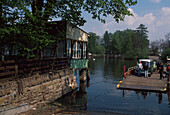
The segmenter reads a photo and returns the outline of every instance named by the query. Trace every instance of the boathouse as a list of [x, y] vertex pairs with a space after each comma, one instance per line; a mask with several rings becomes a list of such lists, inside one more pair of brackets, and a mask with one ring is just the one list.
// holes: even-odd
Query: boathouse
[[[55, 22], [50, 22], [48, 26], [52, 29], [47, 33], [52, 34], [58, 39], [57, 43], [54, 48], [50, 46], [42, 49], [42, 54], [43, 52], [42, 58], [38, 59], [28, 59], [12, 60], [8, 60], [9, 51], [7, 50], [1, 52], [1, 55], [5, 55], [5, 60], [0, 61], [0, 108], [1, 112], [20, 106], [24, 104], [29, 105], [31, 104], [47, 102], [58, 98], [76, 89], [77, 88], [76, 79], [74, 75], [73, 68], [87, 68], [88, 66], [87, 52], [88, 42], [88, 34], [81, 29], [65, 21], [59, 21]], [[12, 54], [13, 57], [17, 56], [17, 50], [14, 50]]]
[[[49, 26], [52, 27], [51, 31], [48, 32], [51, 34], [56, 35], [58, 36], [55, 36], [59, 38], [56, 49], [57, 49], [57, 57], [66, 57], [71, 58], [71, 68], [87, 68], [88, 66], [88, 54], [87, 56], [88, 38], [89, 37], [88, 33], [72, 24], [67, 22], [68, 21], [55, 21], [50, 23]], [[54, 54], [53, 51], [48, 48], [46, 49], [44, 49], [44, 56], [50, 56], [50, 54]]]

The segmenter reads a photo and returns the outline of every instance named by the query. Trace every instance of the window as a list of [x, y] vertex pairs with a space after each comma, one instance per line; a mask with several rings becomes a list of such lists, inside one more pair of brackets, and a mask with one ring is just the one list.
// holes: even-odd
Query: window
[[84, 41], [83, 46], [83, 58], [86, 58], [86, 43]]
[[77, 58], [81, 58], [81, 48], [79, 43], [77, 43]]
[[65, 46], [65, 41], [61, 40], [60, 39], [57, 43], [58, 48], [57, 51], [57, 57], [64, 57], [65, 55], [64, 56]]
[[76, 42], [73, 47], [73, 58], [76, 58]]
[[47, 48], [43, 48], [43, 56], [46, 57], [53, 57], [55, 52], [54, 53], [55, 49], [51, 47], [52, 48], [49, 47]]
[[76, 41], [73, 47], [73, 58], [81, 58], [81, 48], [79, 43], [77, 42]]
[[71, 57], [71, 40], [67, 40], [67, 56], [70, 57]]

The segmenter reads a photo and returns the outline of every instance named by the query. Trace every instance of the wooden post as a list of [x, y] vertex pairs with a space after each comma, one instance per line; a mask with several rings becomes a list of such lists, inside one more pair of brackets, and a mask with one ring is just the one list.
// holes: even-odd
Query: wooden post
[[79, 90], [81, 92], [87, 92], [85, 91], [86, 87], [86, 82], [85, 81], [81, 81], [80, 83]]
[[15, 60], [15, 78], [18, 78], [18, 64]]
[[83, 82], [81, 81], [85, 82], [86, 80], [86, 70], [85, 69], [81, 69], [80, 74], [80, 82]]
[[18, 73], [18, 63], [19, 62], [15, 61], [15, 78], [17, 78], [18, 90], [18, 95], [23, 94], [23, 87], [22, 82], [19, 78]]
[[89, 82], [90, 78], [90, 71], [91, 70], [87, 69], [87, 79]]

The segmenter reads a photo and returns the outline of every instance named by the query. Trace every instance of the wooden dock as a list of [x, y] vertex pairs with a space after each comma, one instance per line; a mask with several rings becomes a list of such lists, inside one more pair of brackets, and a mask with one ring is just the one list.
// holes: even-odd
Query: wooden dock
[[146, 78], [143, 76], [139, 77], [134, 75], [126, 76], [126, 78], [121, 81], [117, 84], [117, 88], [122, 89], [140, 90], [152, 91], [159, 92], [165, 92], [167, 89], [167, 78], [161, 79], [160, 78], [160, 74], [155, 73], [150, 77]]

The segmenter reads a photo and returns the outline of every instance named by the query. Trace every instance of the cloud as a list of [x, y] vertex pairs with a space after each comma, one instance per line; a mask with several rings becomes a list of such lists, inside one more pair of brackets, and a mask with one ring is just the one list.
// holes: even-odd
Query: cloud
[[165, 16], [170, 16], [170, 7], [164, 7], [161, 9], [161, 13]]
[[93, 32], [97, 34], [98, 35], [103, 36], [103, 35], [106, 30], [112, 33], [113, 33], [117, 30], [122, 30], [122, 31], [128, 28], [133, 30], [137, 28], [140, 24], [144, 24], [147, 28], [148, 27], [149, 34], [149, 39], [152, 40], [157, 40], [161, 38], [165, 38], [164, 36], [168, 33], [170, 32], [170, 7], [162, 7], [161, 9], [154, 13], [152, 12], [147, 13], [143, 15], [139, 15], [131, 8], [127, 9], [135, 16], [126, 16], [124, 21], [122, 22], [116, 23], [111, 15], [106, 18], [106, 22], [107, 23], [103, 24], [98, 21], [94, 20], [90, 21], [91, 20], [87, 21], [87, 22], [83, 28], [88, 32]]
[[150, 0], [155, 3], [160, 3], [162, 1], [160, 0]]
[[158, 27], [161, 26], [168, 26], [170, 23], [170, 7], [165, 7], [161, 8], [161, 10], [158, 15], [159, 15], [159, 17], [156, 22], [156, 25], [154, 25]]
[[130, 16], [126, 16], [125, 20], [125, 24], [126, 23], [129, 25], [131, 25], [135, 23], [140, 23], [138, 22], [145, 24], [150, 25], [148, 24], [153, 24], [156, 18], [153, 14], [154, 13], [150, 13], [143, 15], [145, 16], [140, 16], [136, 13], [132, 10], [134, 9], [129, 8], [128, 10], [134, 15], [134, 17]]
[[116, 22], [112, 20], [111, 22], [106, 23], [105, 28], [108, 26], [113, 25], [119, 26], [119, 28], [121, 24], [122, 25], [125, 27], [125, 26], [133, 28], [135, 28], [142, 23], [143, 24], [147, 25], [151, 25], [151, 24], [155, 23], [156, 18], [157, 17], [152, 14], [154, 13], [150, 13], [143, 15], [145, 16], [140, 16], [136, 13], [134, 12], [132, 8], [127, 9], [135, 16], [126, 16], [124, 22], [116, 23]]

